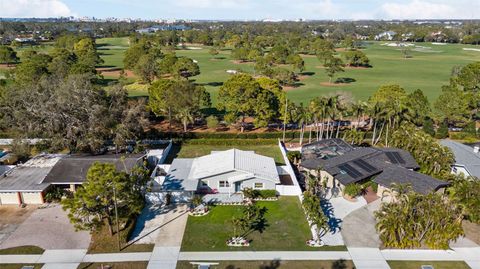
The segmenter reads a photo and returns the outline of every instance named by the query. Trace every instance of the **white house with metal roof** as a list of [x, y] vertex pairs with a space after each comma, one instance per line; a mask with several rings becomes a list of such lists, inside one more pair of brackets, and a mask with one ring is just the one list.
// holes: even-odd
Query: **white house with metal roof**
[[158, 165], [153, 174], [153, 181], [152, 192], [161, 193], [170, 193], [176, 201], [186, 201], [196, 192], [207, 194], [221, 194], [228, 196], [241, 192], [245, 188], [251, 188], [261, 190], [275, 190], [277, 185], [281, 184], [279, 173], [277, 167], [273, 158], [259, 155], [251, 151], [244, 151], [236, 149], [214, 152], [208, 155], [196, 158], [190, 159], [179, 158], [174, 160], [171, 165]]
[[480, 151], [479, 147], [471, 147], [467, 145], [447, 139], [445, 139], [440, 141], [440, 144], [447, 147], [451, 150], [455, 157], [455, 164], [452, 165], [452, 173], [457, 174], [463, 174], [466, 176], [470, 176], [480, 178]]

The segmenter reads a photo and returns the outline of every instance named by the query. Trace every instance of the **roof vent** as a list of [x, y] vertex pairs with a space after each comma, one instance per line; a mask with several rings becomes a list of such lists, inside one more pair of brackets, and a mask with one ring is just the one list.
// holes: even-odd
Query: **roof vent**
[[474, 153], [477, 153], [477, 155], [480, 151], [480, 146], [475, 146], [473, 149]]

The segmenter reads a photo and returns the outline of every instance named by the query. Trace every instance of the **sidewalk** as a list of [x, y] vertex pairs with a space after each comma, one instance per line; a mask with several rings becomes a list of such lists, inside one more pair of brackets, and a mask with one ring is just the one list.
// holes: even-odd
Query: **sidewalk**
[[83, 262], [106, 262], [149, 261], [149, 268], [175, 268], [177, 260], [188, 261], [210, 261], [233, 260], [333, 260], [343, 259], [353, 261], [357, 269], [388, 269], [387, 260], [453, 261], [464, 261], [473, 269], [480, 269], [480, 247], [470, 248], [455, 248], [451, 250], [399, 250], [393, 249], [381, 250], [377, 248], [348, 248], [348, 251], [273, 251], [203, 252], [180, 252], [180, 247], [159, 246], [154, 248], [154, 252], [120, 253], [98, 254], [86, 254], [86, 250], [47, 250], [41, 255], [0, 255], [0, 264], [26, 263], [30, 264], [39, 263], [45, 263], [43, 269], [53, 269], [60, 268], [65, 269], [74, 268]]

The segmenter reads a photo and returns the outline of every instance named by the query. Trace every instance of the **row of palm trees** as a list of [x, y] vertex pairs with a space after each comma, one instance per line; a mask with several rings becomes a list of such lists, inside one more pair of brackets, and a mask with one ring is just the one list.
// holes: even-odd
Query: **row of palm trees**
[[388, 146], [392, 130], [399, 126], [404, 121], [410, 121], [413, 114], [411, 109], [403, 102], [392, 102], [358, 101], [354, 102], [350, 96], [344, 93], [334, 94], [335, 95], [317, 97], [311, 100], [307, 107], [302, 104], [297, 106], [292, 104], [288, 112], [290, 120], [298, 124], [300, 128], [300, 144], [303, 144], [305, 140], [305, 132], [308, 132], [308, 143], [334, 137], [339, 138], [341, 126], [340, 122], [346, 119], [350, 120], [349, 126], [343, 126], [347, 131], [343, 139], [351, 135], [352, 143], [362, 139], [358, 139], [362, 135], [359, 131], [362, 121], [367, 123], [363, 126], [372, 131], [371, 144], [375, 145], [381, 142]]

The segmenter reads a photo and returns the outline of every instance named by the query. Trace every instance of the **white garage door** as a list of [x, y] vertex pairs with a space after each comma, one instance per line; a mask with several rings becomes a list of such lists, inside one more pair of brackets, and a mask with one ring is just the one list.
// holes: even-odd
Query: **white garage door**
[[8, 192], [6, 193], [0, 193], [0, 204], [8, 205], [11, 204], [20, 204], [18, 198], [18, 196], [16, 192]]
[[43, 203], [41, 195], [41, 192], [23, 192], [22, 195], [22, 199], [23, 203], [28, 204], [41, 204]]

